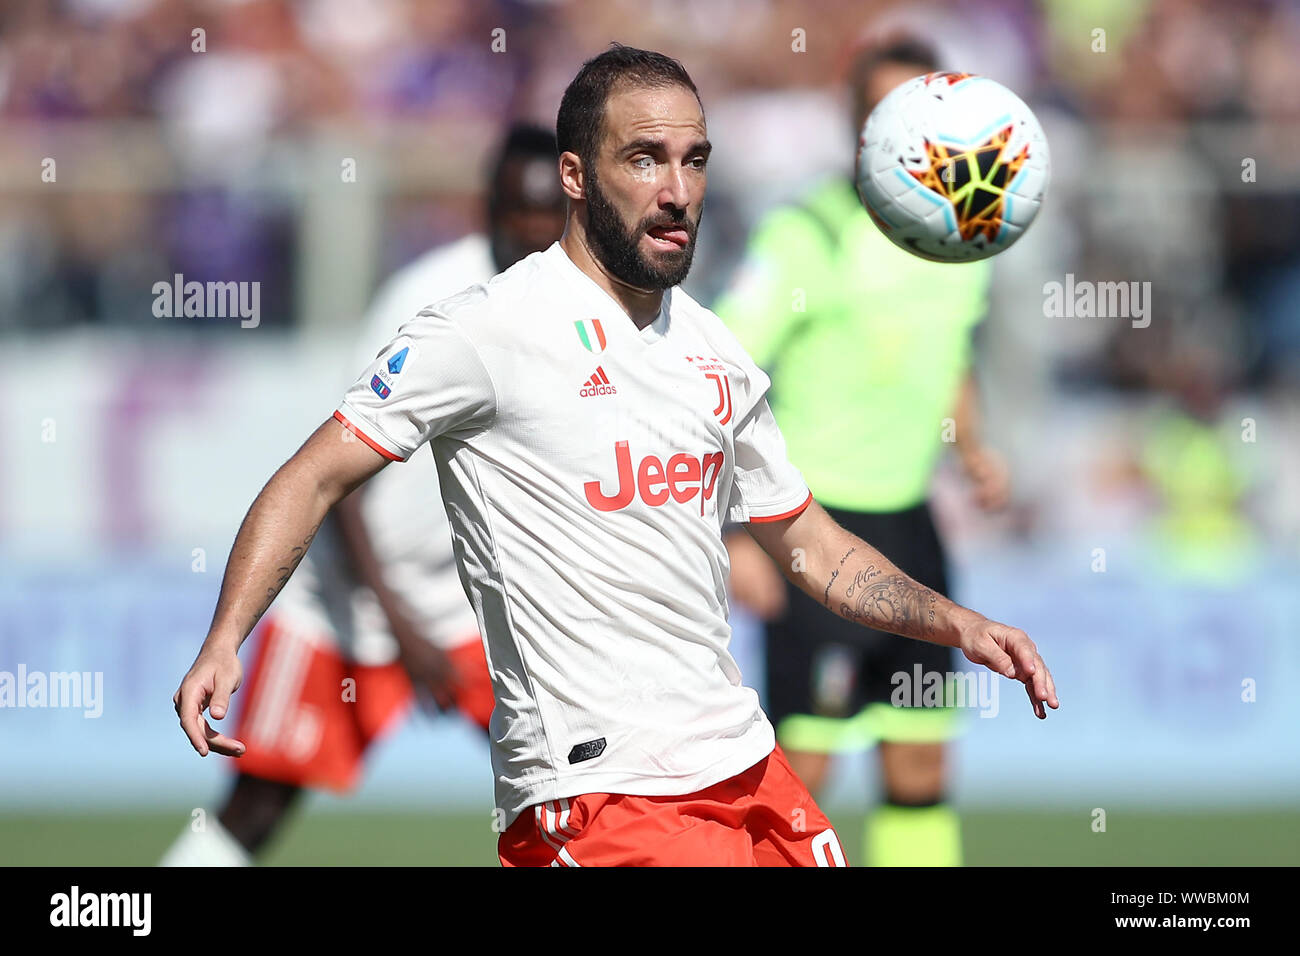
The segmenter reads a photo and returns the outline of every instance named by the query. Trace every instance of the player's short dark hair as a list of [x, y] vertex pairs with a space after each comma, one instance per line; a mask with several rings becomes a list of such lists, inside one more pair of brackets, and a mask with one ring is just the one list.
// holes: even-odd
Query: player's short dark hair
[[511, 126], [494, 154], [488, 173], [487, 206], [489, 220], [495, 220], [500, 210], [501, 197], [507, 167], [512, 163], [539, 160], [554, 163], [558, 155], [554, 132], [544, 127], [533, 123], [519, 122]]
[[865, 45], [853, 57], [848, 73], [848, 81], [852, 93], [855, 116], [864, 118], [867, 111], [866, 88], [873, 73], [882, 65], [893, 64], [913, 65], [919, 68], [918, 73], [934, 72], [940, 69], [938, 56], [933, 46], [921, 38], [908, 34], [893, 34]]
[[516, 160], [542, 159], [551, 160], [557, 158], [558, 154], [555, 134], [551, 130], [534, 123], [519, 122], [511, 126], [496, 152], [491, 170], [491, 179], [499, 177], [507, 163]]
[[609, 97], [616, 88], [626, 86], [657, 89], [678, 85], [690, 90], [699, 99], [698, 89], [680, 62], [663, 54], [614, 43], [609, 49], [585, 62], [564, 93], [557, 117], [556, 134], [558, 151], [576, 153], [588, 169], [593, 163], [603, 135], [605, 107]]
[[553, 160], [558, 157], [554, 132], [534, 123], [518, 122], [510, 126], [504, 138], [493, 155], [488, 177], [491, 191], [495, 191], [508, 163], [538, 159]]

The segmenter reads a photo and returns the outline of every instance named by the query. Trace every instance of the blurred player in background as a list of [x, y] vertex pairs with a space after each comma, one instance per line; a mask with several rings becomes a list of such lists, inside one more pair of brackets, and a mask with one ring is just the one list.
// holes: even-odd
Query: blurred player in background
[[[944, 554], [927, 503], [928, 487], [944, 446], [944, 419], [954, 419], [951, 435], [980, 506], [996, 510], [1007, 498], [1006, 469], [981, 442], [970, 362], [971, 331], [984, 314], [991, 267], [986, 261], [957, 265], [930, 263], [897, 248], [873, 225], [848, 176], [830, 179], [810, 191], [799, 204], [776, 210], [757, 226], [735, 283], [715, 308], [773, 382], [771, 403], [795, 461], [816, 497], [839, 524], [887, 552], [903, 571], [939, 593], [948, 593]], [[826, 780], [831, 754], [879, 745], [884, 801], [867, 819], [865, 860], [874, 865], [958, 865], [962, 854], [958, 819], [946, 803], [945, 745], [957, 726], [954, 709], [892, 705], [895, 673], [953, 671], [952, 649], [864, 629], [827, 614], [819, 602], [788, 583], [747, 533], [728, 533], [734, 596], [767, 621], [767, 708], [794, 769], [816, 794]], [[854, 131], [860, 131], [874, 105], [901, 82], [939, 68], [930, 46], [912, 37], [895, 36], [859, 50], [850, 72]], [[806, 310], [795, 310], [796, 289], [806, 294]], [[824, 413], [832, 405], [844, 409], [842, 416]]]
[[[405, 712], [414, 692], [444, 709], [455, 708], [486, 731], [493, 704], [492, 688], [476, 620], [457, 574], [447, 517], [437, 494], [438, 476], [432, 454], [423, 454], [383, 473], [339, 503], [263, 623], [237, 731], [249, 747], [237, 765], [238, 777], [218, 819], [201, 832], [185, 831], [165, 856], [163, 865], [247, 865], [282, 821], [304, 788], [351, 789], [358, 780], [365, 751]], [[564, 224], [565, 201], [555, 177], [556, 145], [552, 131], [520, 124], [510, 130], [492, 168], [487, 199], [487, 233], [475, 233], [423, 255], [387, 279], [370, 309], [355, 357], [356, 366], [367, 366], [403, 325], [427, 305], [479, 283], [558, 239]]]
[[182, 726], [197, 753], [242, 754], [244, 742], [212, 729], [202, 712], [223, 718], [242, 674], [236, 651], [335, 502], [386, 467], [432, 441], [461, 573], [486, 639], [496, 700], [490, 732], [503, 866], [700, 865], [842, 866], [847, 863], [833, 829], [776, 745], [772, 727], [729, 653], [723, 518], [744, 522], [771, 556], [803, 549], [808, 559], [794, 574], [841, 615], [963, 650], [967, 657], [1024, 683], [1036, 716], [1059, 705], [1049, 673], [1029, 635], [963, 608], [909, 579], [871, 545], [836, 525], [815, 501], [787, 453], [766, 399], [769, 381], [718, 319], [677, 287], [689, 272], [705, 194], [709, 144], [698, 90], [681, 64], [661, 54], [617, 45], [584, 65], [563, 96], [557, 123], [558, 175], [570, 207], [561, 241], [411, 320], [356, 381], [334, 413], [272, 478], [252, 505], [231, 552], [213, 625], [173, 700]]

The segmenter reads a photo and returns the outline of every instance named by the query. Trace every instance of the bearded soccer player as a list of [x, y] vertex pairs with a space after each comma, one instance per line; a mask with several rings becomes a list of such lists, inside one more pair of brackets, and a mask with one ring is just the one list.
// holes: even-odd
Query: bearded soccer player
[[[914, 583], [869, 544], [834, 524], [785, 457], [784, 442], [764, 398], [769, 382], [719, 320], [676, 287], [688, 274], [704, 197], [710, 145], [697, 89], [680, 64], [660, 54], [616, 45], [585, 64], [564, 94], [557, 121], [558, 173], [570, 209], [562, 240], [482, 284], [420, 312], [361, 375], [334, 414], [272, 478], [250, 509], [232, 550], [212, 628], [173, 700], [184, 730], [198, 753], [242, 754], [244, 743], [210, 728], [202, 712], [222, 719], [240, 679], [237, 647], [295, 567], [331, 505], [384, 467], [432, 443], [462, 579], [484, 637], [496, 700], [490, 727], [497, 805], [508, 825], [497, 843], [502, 865], [845, 865], [845, 857], [830, 823], [786, 762], [754, 691], [744, 686], [730, 653], [723, 521], [744, 522], [761, 546], [832, 611], [870, 626], [961, 649], [969, 659], [1023, 682], [1038, 717], [1059, 705], [1050, 675], [1030, 638]], [[389, 372], [389, 360], [405, 355], [400, 372]]]

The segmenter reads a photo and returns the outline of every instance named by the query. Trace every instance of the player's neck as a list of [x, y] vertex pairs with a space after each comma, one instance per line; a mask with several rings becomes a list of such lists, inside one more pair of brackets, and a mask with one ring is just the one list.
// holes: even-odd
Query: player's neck
[[588, 247], [585, 235], [579, 229], [566, 229], [560, 240], [560, 245], [571, 261], [586, 275], [619, 304], [638, 330], [644, 329], [656, 319], [661, 308], [664, 290], [650, 290], [637, 288], [626, 283], [609, 273]]

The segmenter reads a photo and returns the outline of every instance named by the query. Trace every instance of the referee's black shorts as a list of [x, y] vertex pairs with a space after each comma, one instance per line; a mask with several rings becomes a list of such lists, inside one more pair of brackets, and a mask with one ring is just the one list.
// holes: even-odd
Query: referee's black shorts
[[[892, 676], [901, 671], [912, 676], [918, 663], [923, 672], [949, 673], [955, 669], [955, 649], [868, 629], [842, 618], [789, 584], [787, 613], [768, 624], [766, 641], [767, 711], [784, 749], [827, 752], [865, 748], [880, 740], [947, 740], [955, 731], [955, 714], [946, 707], [919, 708], [911, 713], [890, 703], [897, 684]], [[888, 513], [860, 513], [828, 508], [828, 513], [841, 525], [873, 546], [913, 579], [947, 596], [946, 558], [927, 503], [903, 511]]]

